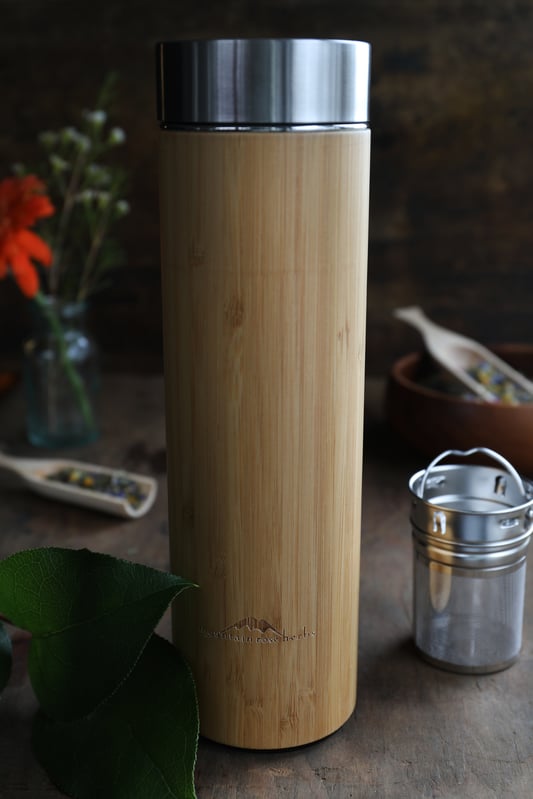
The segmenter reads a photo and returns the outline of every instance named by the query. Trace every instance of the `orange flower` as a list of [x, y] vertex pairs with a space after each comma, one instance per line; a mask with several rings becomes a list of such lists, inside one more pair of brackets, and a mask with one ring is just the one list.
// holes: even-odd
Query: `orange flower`
[[54, 213], [54, 208], [48, 197], [43, 193], [44, 185], [33, 174], [20, 178], [7, 178], [0, 182], [0, 279], [4, 278], [10, 271], [22, 292], [29, 298], [34, 297], [39, 288], [39, 278], [31, 258], [45, 266], [50, 266], [52, 259], [52, 253], [48, 245], [37, 235], [27, 228], [32, 227], [39, 218], [49, 216]]

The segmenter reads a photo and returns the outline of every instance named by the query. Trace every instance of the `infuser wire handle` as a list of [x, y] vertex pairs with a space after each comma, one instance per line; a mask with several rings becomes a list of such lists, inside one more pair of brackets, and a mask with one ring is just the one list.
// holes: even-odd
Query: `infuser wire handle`
[[425, 490], [426, 482], [432, 469], [441, 461], [445, 458], [451, 455], [466, 457], [478, 453], [484, 454], [496, 460], [508, 471], [515, 481], [523, 495], [528, 496], [522, 479], [516, 470], [503, 456], [491, 449], [484, 447], [476, 447], [465, 451], [452, 449], [444, 451], [433, 460], [426, 469], [420, 486], [419, 497], [423, 499]]

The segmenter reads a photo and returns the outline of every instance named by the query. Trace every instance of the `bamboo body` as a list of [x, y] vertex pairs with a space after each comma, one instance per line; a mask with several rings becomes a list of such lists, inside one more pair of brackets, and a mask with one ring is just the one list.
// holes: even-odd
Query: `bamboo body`
[[192, 666], [198, 692], [202, 734], [233, 746], [262, 749], [286, 748], [320, 739], [340, 727], [353, 712], [356, 696], [357, 641], [370, 131], [364, 130], [313, 132], [161, 132], [161, 221], [171, 563], [174, 571], [197, 582], [200, 588], [179, 597], [173, 612], [174, 640]]

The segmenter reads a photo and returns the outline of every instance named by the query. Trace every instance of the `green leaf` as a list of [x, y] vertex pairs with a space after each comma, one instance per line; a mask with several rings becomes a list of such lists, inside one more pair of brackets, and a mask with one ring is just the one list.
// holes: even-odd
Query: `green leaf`
[[11, 641], [4, 626], [0, 621], [0, 694], [8, 682], [11, 671], [12, 653]]
[[0, 562], [0, 610], [16, 625], [30, 631], [33, 635], [29, 659], [29, 671], [34, 690], [44, 711], [53, 718], [68, 720], [79, 718], [90, 712], [115, 691], [132, 669], [162, 615], [172, 599], [192, 583], [171, 574], [90, 551], [53, 548], [42, 548], [18, 553]]
[[56, 722], [39, 712], [34, 722], [33, 745], [37, 757], [59, 789], [77, 799], [195, 799], [194, 772], [198, 734], [198, 714], [194, 685], [189, 669], [179, 654], [170, 643], [154, 634], [132, 673], [113, 697], [87, 718], [72, 722]]

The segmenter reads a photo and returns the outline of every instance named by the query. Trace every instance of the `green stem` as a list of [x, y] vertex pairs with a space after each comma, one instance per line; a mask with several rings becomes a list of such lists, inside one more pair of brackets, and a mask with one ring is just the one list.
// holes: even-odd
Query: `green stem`
[[57, 342], [60, 362], [69, 381], [76, 395], [85, 423], [90, 427], [94, 427], [94, 417], [92, 408], [86, 393], [85, 387], [83, 381], [68, 354], [64, 331], [59, 317], [55, 310], [47, 301], [45, 297], [41, 292], [37, 292], [33, 299], [49, 323], [51, 331], [55, 335]]
[[78, 190], [86, 157], [85, 151], [79, 150], [71, 175], [68, 187], [65, 193], [64, 201], [61, 213], [56, 237], [53, 245], [54, 259], [51, 269], [49, 278], [50, 286], [50, 292], [54, 295], [58, 293], [61, 274], [63, 267], [62, 259], [64, 242], [69, 221], [75, 201], [75, 197]]
[[81, 276], [77, 297], [77, 301], [83, 301], [89, 293], [90, 285], [90, 280], [96, 261], [99, 252], [103, 242], [111, 214], [112, 204], [110, 199], [108, 206], [104, 210], [93, 236], [90, 249]]

